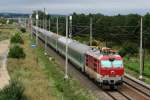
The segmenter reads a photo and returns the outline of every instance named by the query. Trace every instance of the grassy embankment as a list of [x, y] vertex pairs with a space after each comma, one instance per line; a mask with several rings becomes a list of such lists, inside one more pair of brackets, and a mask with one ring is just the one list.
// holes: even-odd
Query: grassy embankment
[[23, 84], [25, 88], [25, 93], [28, 97], [29, 100], [62, 100], [62, 98], [64, 98], [63, 100], [92, 100], [96, 99], [89, 93], [89, 91], [81, 87], [78, 82], [73, 79], [70, 78], [68, 81], [64, 81], [64, 72], [54, 60], [50, 61], [49, 61], [48, 57], [43, 54], [44, 50], [40, 48], [31, 48], [31, 43], [28, 34], [25, 34], [23, 35], [24, 43], [22, 46], [23, 47], [26, 54], [26, 58], [24, 59], [16, 60], [18, 59], [13, 59], [9, 58], [8, 61], [8, 70], [10, 75], [13, 80], [16, 79], [20, 80]]
[[[17, 30], [15, 29], [10, 29], [12, 30], [8, 29], [0, 29], [0, 41], [4, 40], [9, 39], [12, 34], [13, 33]], [[1, 27], [5, 27], [10, 26], [11, 28], [11, 25], [6, 25], [4, 26], [0, 26]]]
[[[135, 57], [131, 57], [133, 58], [130, 58], [130, 60], [124, 59], [124, 63], [126, 70], [126, 72], [136, 77], [137, 79], [139, 75], [140, 64], [139, 62], [139, 58]], [[150, 64], [149, 59], [150, 61], [150, 55], [147, 55], [144, 60], [145, 66], [144, 64], [144, 69], [143, 73], [144, 77], [144, 81], [149, 84], [150, 84]]]

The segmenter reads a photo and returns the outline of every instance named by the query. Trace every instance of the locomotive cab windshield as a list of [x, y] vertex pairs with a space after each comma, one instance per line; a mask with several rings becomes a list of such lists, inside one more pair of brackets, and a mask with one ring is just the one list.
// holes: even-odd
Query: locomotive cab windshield
[[101, 60], [101, 64], [100, 62], [101, 66], [101, 67], [106, 68], [113, 68], [111, 67], [115, 68], [119, 68], [123, 67], [123, 61], [121, 60], [112, 60], [114, 61], [110, 60], [112, 61], [108, 60]]
[[116, 68], [124, 67], [123, 66], [123, 61], [121, 60], [115, 60], [111, 63], [113, 63], [113, 67]]

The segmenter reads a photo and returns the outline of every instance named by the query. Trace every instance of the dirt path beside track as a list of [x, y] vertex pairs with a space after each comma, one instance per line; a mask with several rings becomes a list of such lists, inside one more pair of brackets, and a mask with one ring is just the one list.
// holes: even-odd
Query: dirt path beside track
[[3, 40], [5, 41], [0, 41], [0, 89], [1, 89], [7, 85], [9, 84], [10, 77], [9, 76], [7, 69], [7, 58], [9, 47], [9, 43], [10, 45], [9, 40]]

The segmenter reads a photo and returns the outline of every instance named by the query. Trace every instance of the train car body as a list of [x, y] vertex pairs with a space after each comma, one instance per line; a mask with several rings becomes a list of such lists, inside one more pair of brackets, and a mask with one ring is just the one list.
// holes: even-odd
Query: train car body
[[[84, 65], [85, 61], [84, 63], [85, 59], [85, 53], [89, 50], [91, 49], [87, 46], [83, 44], [79, 43], [79, 42], [74, 40], [68, 39], [68, 59], [75, 65], [83, 71], [84, 71]], [[63, 55], [65, 55], [66, 49], [66, 37], [62, 37], [58, 39], [58, 51]]]
[[[122, 84], [124, 72], [123, 61], [121, 57], [117, 54], [104, 54], [106, 53], [99, 51], [101, 50], [94, 49], [84, 44], [78, 42], [78, 41], [70, 39], [68, 39], [68, 57], [69, 61], [73, 64], [78, 68], [82, 70], [82, 72], [84, 72], [89, 76], [95, 80], [99, 83], [105, 85], [109, 85], [113, 86]], [[64, 37], [60, 35], [58, 35], [52, 32], [50, 32], [34, 26], [33, 29], [33, 34], [37, 34], [35, 33], [37, 32], [39, 38], [43, 40], [45, 42], [47, 38], [47, 44], [49, 45], [60, 54], [64, 56], [65, 56], [66, 52], [66, 37]]]

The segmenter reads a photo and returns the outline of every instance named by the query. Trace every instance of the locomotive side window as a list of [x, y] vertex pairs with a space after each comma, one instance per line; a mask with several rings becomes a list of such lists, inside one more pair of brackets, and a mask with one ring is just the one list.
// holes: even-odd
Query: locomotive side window
[[97, 65], [98, 64], [94, 63], [94, 69], [93, 67], [94, 71], [97, 71]]
[[102, 60], [101, 62], [101, 66], [104, 68], [111, 68], [112, 66], [111, 62], [108, 60]]
[[86, 66], [90, 65], [88, 64], [89, 62], [89, 58], [87, 54], [86, 57]]
[[96, 71], [97, 73], [98, 61], [97, 59], [93, 59], [94, 61], [94, 66], [93, 67], [94, 71]]

